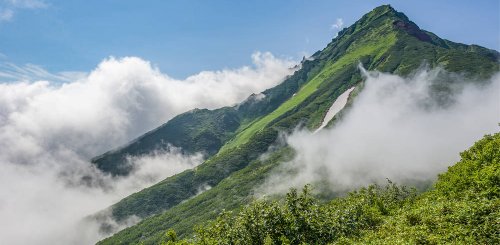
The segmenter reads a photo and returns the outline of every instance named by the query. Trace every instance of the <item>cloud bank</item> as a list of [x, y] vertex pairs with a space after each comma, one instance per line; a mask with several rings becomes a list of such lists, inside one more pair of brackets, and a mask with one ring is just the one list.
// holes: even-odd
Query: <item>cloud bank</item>
[[[282, 164], [278, 170], [260, 187], [259, 192], [268, 194], [285, 192], [291, 187], [299, 188], [308, 183], [327, 183], [330, 189], [336, 192], [342, 192], [373, 183], [382, 183], [388, 178], [399, 183], [421, 183], [434, 180], [438, 173], [445, 171], [448, 166], [459, 160], [459, 152], [466, 149], [485, 134], [497, 132], [499, 128], [500, 116], [500, 75], [495, 75], [485, 86], [476, 86], [470, 80], [464, 87], [457, 84], [463, 84], [465, 78], [436, 69], [437, 70], [424, 70], [408, 78], [377, 72], [365, 72], [366, 80], [364, 89], [355, 99], [352, 108], [339, 123], [331, 129], [324, 129], [316, 134], [306, 131], [298, 131], [289, 136], [287, 140], [288, 144], [296, 150], [297, 154], [293, 161]], [[449, 81], [447, 89], [436, 93], [436, 81]], [[449, 95], [451, 90], [455, 95]]]
[[252, 93], [257, 93], [278, 83], [291, 72], [292, 61], [278, 59], [268, 53], [255, 53], [252, 57], [253, 65], [231, 70], [205, 71], [182, 80], [176, 80], [162, 73], [148, 62], [136, 57], [128, 57], [119, 59], [111, 58], [104, 60], [97, 68], [81, 78], [71, 82], [29, 81], [29, 78], [0, 84], [0, 193], [0, 227], [0, 242], [8, 244], [91, 244], [103, 236], [98, 231], [99, 226], [84, 218], [105, 208], [129, 194], [185, 169], [193, 167], [202, 162], [202, 155], [185, 156], [173, 148], [163, 152], [156, 152], [142, 158], [129, 158], [130, 163], [140, 166], [130, 177], [114, 178], [102, 174], [89, 163], [90, 158], [129, 141], [141, 134], [163, 123], [177, 114], [195, 108], [215, 108], [240, 102]]

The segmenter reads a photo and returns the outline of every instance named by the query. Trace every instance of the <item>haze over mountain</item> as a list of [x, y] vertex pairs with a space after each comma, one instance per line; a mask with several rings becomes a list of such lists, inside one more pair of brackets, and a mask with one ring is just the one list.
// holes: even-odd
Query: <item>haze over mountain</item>
[[[141, 165], [133, 174], [123, 178], [114, 178], [95, 169], [90, 163], [91, 158], [113, 147], [121, 145], [181, 112], [200, 106], [212, 108], [234, 104], [250, 95], [281, 82], [284, 76], [290, 73], [291, 61], [278, 59], [268, 53], [255, 53], [252, 57], [253, 65], [232, 70], [206, 71], [190, 77], [183, 81], [173, 79], [160, 72], [148, 62], [135, 57], [105, 60], [87, 76], [79, 80], [58, 86], [45, 81], [0, 84], [0, 161], [3, 169], [0, 173], [0, 212], [3, 230], [0, 234], [2, 243], [13, 244], [39, 243], [48, 244], [88, 244], [96, 241], [100, 236], [96, 226], [86, 225], [83, 218], [97, 212], [128, 195], [185, 169], [193, 167], [202, 162], [204, 156], [197, 154], [185, 157], [177, 148], [132, 161]], [[32, 227], [29, 236], [24, 236], [27, 227]]]
[[[171, 78], [149, 62], [136, 57], [104, 59], [93, 72], [79, 76], [75, 81], [57, 85], [44, 81], [32, 82], [0, 83], [0, 184], [1, 244], [172, 244], [182, 238], [181, 244], [217, 244], [222, 243], [287, 244], [343, 242], [349, 243], [426, 242], [470, 242], [495, 243], [498, 212], [499, 147], [498, 134], [487, 136], [459, 157], [459, 152], [468, 148], [485, 135], [497, 132], [500, 119], [500, 68], [498, 51], [449, 41], [421, 28], [388, 4], [372, 10], [350, 26], [341, 30], [326, 47], [299, 62], [277, 58], [269, 53], [255, 52], [252, 56], [253, 66], [217, 71], [204, 71], [183, 80]], [[412, 192], [399, 184], [417, 187], [422, 193]], [[302, 189], [307, 183], [312, 186], [301, 194], [289, 188]], [[349, 195], [345, 193], [374, 184], [379, 184]], [[458, 161], [448, 172], [446, 168]]]

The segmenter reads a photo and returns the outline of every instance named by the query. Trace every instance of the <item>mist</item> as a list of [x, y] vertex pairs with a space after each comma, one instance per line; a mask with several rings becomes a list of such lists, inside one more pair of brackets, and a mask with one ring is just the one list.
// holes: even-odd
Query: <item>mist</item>
[[[275, 58], [271, 53], [257, 53], [252, 55], [252, 66], [216, 71], [204, 71], [182, 80], [173, 79], [145, 60], [136, 57], [112, 58], [106, 59], [87, 75], [70, 82], [16, 80], [6, 83], [0, 83], [0, 189], [0, 240], [2, 244], [92, 244], [107, 235], [99, 232], [99, 224], [88, 217], [105, 209], [122, 198], [167, 177], [200, 164], [203, 160], [202, 154], [182, 155], [180, 150], [173, 147], [138, 158], [128, 158], [129, 163], [136, 166], [129, 177], [112, 177], [97, 170], [89, 161], [92, 157], [123, 144], [169, 120], [177, 114], [196, 108], [215, 108], [236, 104], [253, 93], [258, 93], [281, 82], [292, 71], [293, 61]], [[136, 223], [138, 219], [131, 219], [128, 224]]]
[[[368, 72], [361, 68], [365, 81], [363, 90], [354, 100], [353, 104], [331, 129], [323, 129], [314, 134], [307, 130], [297, 130], [286, 138], [286, 143], [296, 150], [296, 156], [292, 161], [283, 163], [268, 178], [262, 186], [257, 187], [257, 194], [274, 194], [287, 192], [290, 187], [300, 188], [309, 183], [322, 183], [335, 193], [341, 193], [374, 183], [384, 184], [387, 178], [400, 184], [421, 185], [434, 181], [439, 173], [446, 171], [447, 167], [459, 160], [459, 152], [465, 150], [486, 134], [498, 132], [500, 119], [500, 75], [496, 74], [488, 81], [482, 83], [456, 74], [449, 73], [441, 69], [423, 69], [405, 78], [399, 76], [377, 72]], [[446, 89], [436, 90], [438, 82], [444, 82]]]

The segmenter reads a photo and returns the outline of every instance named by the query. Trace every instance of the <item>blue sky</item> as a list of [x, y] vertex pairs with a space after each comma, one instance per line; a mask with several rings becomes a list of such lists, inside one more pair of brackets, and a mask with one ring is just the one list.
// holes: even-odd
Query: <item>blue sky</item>
[[339, 30], [331, 27], [341, 18], [345, 28], [376, 6], [389, 3], [423, 28], [447, 39], [468, 44], [472, 43], [498, 50], [500, 38], [500, 10], [499, 1], [374, 1], [309, 1], [303, 0], [281, 1], [242, 1], [226, 0], [216, 1], [108, 0], [86, 1], [50, 0], [0, 0], [0, 55], [1, 69], [6, 69], [6, 64], [18, 66], [33, 64], [50, 72], [79, 71], [87, 72], [95, 68], [98, 63], [107, 57], [137, 56], [150, 61], [168, 75], [177, 78], [182, 78], [203, 70], [216, 70], [239, 67], [251, 64], [251, 54], [256, 51], [269, 51], [277, 57], [299, 59], [305, 54], [311, 54], [325, 46]]

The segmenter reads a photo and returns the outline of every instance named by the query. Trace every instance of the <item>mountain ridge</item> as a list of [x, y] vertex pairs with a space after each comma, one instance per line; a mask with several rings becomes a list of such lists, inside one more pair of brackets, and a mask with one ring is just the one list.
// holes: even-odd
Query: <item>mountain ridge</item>
[[[247, 100], [238, 106], [227, 109], [239, 115], [239, 125], [224, 139], [217, 152], [210, 155], [204, 163], [195, 168], [170, 177], [150, 187], [129, 196], [112, 206], [113, 217], [120, 221], [133, 214], [143, 218], [148, 217], [137, 225], [119, 232], [111, 238], [104, 240], [99, 244], [111, 244], [118, 241], [156, 243], [166, 229], [174, 227], [182, 236], [190, 234], [194, 224], [215, 218], [222, 209], [233, 210], [252, 199], [252, 185], [263, 180], [268, 172], [282, 161], [294, 155], [287, 147], [279, 146], [268, 160], [259, 160], [259, 156], [268, 151], [270, 146], [275, 145], [280, 133], [289, 132], [300, 125], [309, 129], [314, 129], [320, 125], [326, 112], [336, 98], [351, 87], [362, 85], [363, 80], [357, 68], [360, 63], [369, 70], [378, 70], [403, 75], [408, 75], [426, 63], [431, 67], [441, 66], [452, 72], [460, 72], [472, 77], [486, 78], [499, 70], [498, 58], [500, 53], [481, 47], [454, 43], [440, 38], [429, 32], [422, 30], [405, 16], [387, 5], [376, 8], [349, 27], [344, 29], [322, 50], [312, 55], [312, 60], [304, 60], [301, 64], [301, 68], [279, 85], [263, 92], [264, 97], [259, 101]], [[199, 187], [207, 184], [211, 189], [199, 194]], [[468, 57], [462, 60], [456, 57]]]
[[[323, 51], [319, 51], [311, 56], [313, 59], [320, 58], [328, 58], [318, 55], [322, 53], [328, 53], [328, 49], [332, 49], [336, 47], [336, 41], [354, 35], [367, 28], [367, 24], [376, 21], [385, 16], [401, 18], [393, 21], [392, 25], [399, 29], [420, 40], [426, 42], [436, 45], [443, 48], [457, 48], [466, 51], [465, 53], [473, 53], [479, 51], [493, 60], [499, 60], [500, 54], [496, 51], [491, 50], [474, 45], [457, 44], [438, 37], [433, 33], [420, 29], [416, 24], [409, 20], [407, 16], [402, 13], [397, 11], [389, 5], [382, 5], [363, 17], [350, 27], [342, 29], [334, 39], [327, 46]], [[225, 110], [230, 111], [239, 115], [239, 120], [248, 122], [263, 114], [268, 113], [273, 110], [277, 104], [280, 104], [297, 92], [298, 88], [306, 82], [304, 81], [299, 81], [294, 84], [288, 83], [286, 78], [285, 82], [273, 88], [266, 90], [261, 93], [264, 97], [264, 101], [270, 105], [263, 109], [255, 105], [255, 96], [250, 96], [248, 99], [237, 105], [232, 107], [225, 107]], [[144, 154], [160, 148], [165, 148], [167, 144], [149, 146], [143, 151], [136, 151], [126, 148], [134, 148], [136, 142], [146, 137], [156, 131], [160, 131], [173, 125], [168, 124], [182, 119], [177, 117], [188, 117], [190, 114], [203, 109], [195, 109], [191, 111], [183, 113], [157, 128], [134, 140], [126, 145], [90, 159], [98, 168], [105, 172], [108, 172], [114, 175], [125, 175], [129, 173], [131, 169], [119, 170], [114, 170], [109, 165], [113, 166], [117, 164], [126, 165], [125, 155], [130, 155], [135, 156]], [[163, 141], [176, 147], [182, 148], [186, 153], [194, 153], [198, 151], [204, 152], [209, 156], [217, 152], [218, 147], [211, 147], [211, 145], [223, 145], [227, 139], [231, 138], [233, 132], [235, 131], [230, 129], [224, 140], [216, 136], [207, 138], [207, 146], [199, 146], [192, 150], [189, 144], [179, 142], [180, 136], [171, 138], [169, 133], [163, 133], [164, 137], [160, 137], [155, 141], [159, 142]], [[277, 88], [288, 90], [278, 99], [272, 98], [270, 99], [266, 98], [276, 92]], [[448, 71], [467, 71], [464, 67], [458, 67], [448, 66], [442, 61]], [[395, 69], [397, 73], [405, 75], [412, 71], [403, 69], [399, 72]], [[302, 60], [301, 65], [306, 66], [312, 60]], [[369, 70], [380, 64], [374, 64], [365, 68]], [[389, 70], [393, 69], [391, 66], [381, 70]], [[287, 88], [279, 88], [283, 85], [288, 86]], [[479, 72], [472, 72], [468, 71], [471, 75]], [[425, 62], [432, 61], [432, 59], [426, 59]], [[197, 142], [196, 140], [186, 141], [187, 142]], [[385, 58], [378, 61], [383, 62]], [[260, 101], [256, 104], [263, 104]], [[201, 124], [204, 122], [197, 122], [196, 123]], [[292, 77], [297, 76], [295, 73]], [[434, 66], [437, 64], [430, 64]], [[481, 72], [479, 74], [485, 74]]]

